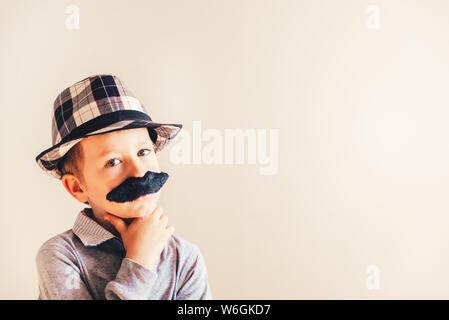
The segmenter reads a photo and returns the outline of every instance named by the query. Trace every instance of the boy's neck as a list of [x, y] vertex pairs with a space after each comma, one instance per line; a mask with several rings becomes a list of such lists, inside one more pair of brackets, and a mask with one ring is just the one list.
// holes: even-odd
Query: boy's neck
[[[111, 223], [107, 221], [103, 218], [106, 212], [102, 214], [97, 213], [93, 208], [88, 208], [88, 215], [95, 221], [104, 228], [119, 238], [121, 238], [119, 233]], [[129, 226], [135, 218], [122, 218], [123, 221]]]

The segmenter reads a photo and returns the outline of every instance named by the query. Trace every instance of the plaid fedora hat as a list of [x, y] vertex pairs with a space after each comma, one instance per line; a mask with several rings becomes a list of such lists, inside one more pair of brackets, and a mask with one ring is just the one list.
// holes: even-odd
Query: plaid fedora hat
[[53, 177], [61, 180], [62, 176], [57, 164], [71, 148], [85, 137], [119, 130], [144, 127], [148, 128], [149, 134], [154, 143], [155, 153], [161, 150], [180, 132], [182, 124], [170, 124], [153, 122], [143, 105], [117, 76], [103, 74], [88, 77], [63, 90], [55, 99], [52, 120], [52, 146], [42, 152], [36, 157], [36, 161], [40, 168]]

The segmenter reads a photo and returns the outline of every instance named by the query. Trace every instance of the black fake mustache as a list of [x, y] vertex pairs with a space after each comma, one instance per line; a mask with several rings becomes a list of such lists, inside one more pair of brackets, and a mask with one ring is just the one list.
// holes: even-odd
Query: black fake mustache
[[147, 171], [143, 177], [130, 177], [125, 180], [118, 186], [111, 190], [106, 196], [107, 200], [117, 202], [126, 202], [135, 200], [144, 195], [157, 192], [164, 184], [167, 180], [169, 176], [167, 173], [163, 172], [158, 173], [158, 172]]

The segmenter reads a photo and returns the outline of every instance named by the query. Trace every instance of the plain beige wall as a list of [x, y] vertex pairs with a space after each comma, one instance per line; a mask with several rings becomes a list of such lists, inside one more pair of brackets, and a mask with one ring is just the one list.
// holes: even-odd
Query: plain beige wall
[[[204, 127], [224, 133], [226, 129], [278, 129], [278, 170], [273, 175], [260, 175], [260, 164], [174, 164], [169, 155], [174, 144], [157, 155], [162, 169], [171, 175], [160, 200], [177, 234], [199, 246], [205, 258], [214, 299], [332, 299], [449, 298], [449, 150], [447, 142], [449, 131], [449, 80], [448, 1], [391, 1], [210, 0], [132, 1], [1, 1], [0, 10], [1, 187], [1, 235], [0, 299], [36, 299], [38, 292], [34, 255], [45, 240], [72, 227], [76, 215], [83, 206], [70, 197], [58, 180], [46, 176], [35, 163], [35, 156], [50, 145], [52, 101], [62, 89], [96, 72], [117, 74], [141, 100], [155, 121], [182, 123], [191, 134], [195, 119]], [[66, 10], [71, 3], [79, 8], [79, 29], [68, 30]]]

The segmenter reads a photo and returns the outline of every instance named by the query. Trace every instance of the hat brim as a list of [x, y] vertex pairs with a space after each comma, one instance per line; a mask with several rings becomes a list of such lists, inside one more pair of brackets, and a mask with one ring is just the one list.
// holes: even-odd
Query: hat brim
[[165, 148], [168, 143], [177, 136], [182, 127], [182, 124], [171, 124], [154, 122], [150, 120], [137, 119], [139, 120], [125, 120], [114, 123], [92, 132], [84, 134], [83, 136], [67, 141], [62, 141], [39, 154], [36, 158], [37, 163], [41, 169], [51, 176], [60, 179], [62, 178], [60, 170], [58, 168], [58, 163], [70, 149], [84, 138], [95, 135], [103, 134], [115, 131], [144, 127], [151, 128], [157, 133], [157, 138], [154, 144], [154, 151], [158, 152]]

